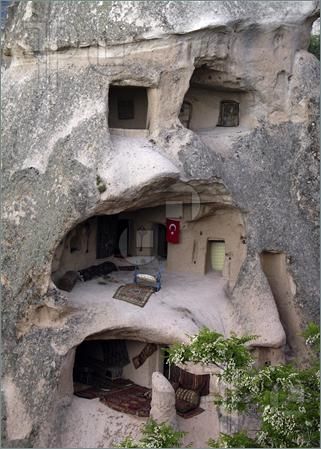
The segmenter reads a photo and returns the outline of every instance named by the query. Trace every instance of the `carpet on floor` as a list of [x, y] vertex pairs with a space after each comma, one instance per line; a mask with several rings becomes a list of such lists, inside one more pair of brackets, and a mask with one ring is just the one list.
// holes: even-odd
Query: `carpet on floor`
[[124, 301], [142, 307], [144, 307], [150, 297], [154, 292], [154, 288], [150, 287], [143, 286], [139, 286], [135, 284], [125, 284], [127, 285], [120, 286], [117, 290], [113, 296], [113, 298]]
[[75, 396], [86, 399], [92, 399], [99, 398], [103, 392], [101, 389], [91, 387], [84, 390], [76, 391], [74, 393]]
[[116, 391], [106, 392], [100, 399], [101, 402], [112, 409], [121, 412], [141, 417], [149, 417], [151, 405], [151, 401], [149, 393], [150, 389], [136, 385], [127, 388], [120, 391]]

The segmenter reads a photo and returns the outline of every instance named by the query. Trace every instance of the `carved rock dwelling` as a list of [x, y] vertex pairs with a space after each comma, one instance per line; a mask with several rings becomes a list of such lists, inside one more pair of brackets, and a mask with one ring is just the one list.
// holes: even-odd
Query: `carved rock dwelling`
[[[260, 365], [298, 357], [303, 364], [306, 355], [298, 337], [304, 325], [319, 314], [318, 212], [318, 117], [319, 63], [307, 50], [312, 25], [318, 16], [318, 2], [185, 2], [25, 1], [10, 5], [3, 40], [2, 138], [3, 296], [3, 354], [4, 442], [12, 447], [108, 447], [130, 434], [135, 437], [150, 414], [160, 420], [165, 419], [189, 434], [185, 441], [198, 448], [225, 429], [212, 399], [217, 387], [213, 371], [187, 371], [167, 366], [163, 348], [187, 338], [206, 326], [228, 336], [232, 333], [258, 335], [252, 346]], [[167, 378], [190, 390], [191, 410], [184, 409], [184, 394], [178, 397]]]

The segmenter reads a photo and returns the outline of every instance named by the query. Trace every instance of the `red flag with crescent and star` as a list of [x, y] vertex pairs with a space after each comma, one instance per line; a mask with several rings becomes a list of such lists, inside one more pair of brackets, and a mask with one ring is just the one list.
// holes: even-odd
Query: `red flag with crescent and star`
[[180, 223], [178, 220], [167, 219], [166, 222], [166, 238], [167, 242], [175, 244], [179, 243]]

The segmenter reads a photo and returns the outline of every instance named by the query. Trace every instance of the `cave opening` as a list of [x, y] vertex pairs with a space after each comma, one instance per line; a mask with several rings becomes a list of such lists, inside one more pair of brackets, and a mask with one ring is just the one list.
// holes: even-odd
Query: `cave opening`
[[121, 339], [93, 339], [89, 337], [76, 348], [73, 369], [73, 391], [76, 396], [85, 399], [93, 399], [97, 398], [105, 405], [112, 409], [137, 416], [148, 417], [150, 412], [151, 402], [152, 374], [156, 372], [163, 372], [164, 366], [164, 358], [161, 344]]
[[86, 281], [96, 277], [109, 275], [112, 271], [133, 271], [136, 266], [149, 264], [157, 270], [161, 265], [165, 264], [167, 259], [168, 245], [166, 235], [166, 226], [165, 207], [161, 206], [157, 208], [149, 208], [112, 215], [96, 215], [75, 226], [63, 239], [58, 246], [55, 252], [52, 265], [52, 278], [57, 287], [63, 290], [70, 291], [79, 279]]
[[[208, 396], [210, 387], [210, 374], [192, 374], [175, 365], [169, 365], [167, 351], [168, 345], [133, 340], [119, 339], [105, 339], [103, 334], [95, 336], [91, 336], [86, 339], [75, 349], [72, 373], [73, 395], [82, 399], [97, 399], [111, 409], [128, 414], [147, 418], [150, 414], [152, 393], [152, 376], [154, 372], [159, 372], [165, 376], [172, 385], [176, 394], [176, 408], [178, 413], [188, 418], [191, 411], [198, 414], [202, 413], [203, 409], [198, 408], [202, 396]], [[198, 398], [196, 402], [191, 400], [191, 396]]]
[[287, 355], [290, 357], [297, 352], [298, 348], [301, 344], [300, 337], [301, 332], [299, 322], [299, 318], [295, 309], [293, 300], [295, 295], [295, 285], [289, 272], [288, 269], [287, 257], [285, 253], [272, 251], [263, 251], [260, 256], [262, 269], [267, 279], [273, 295], [286, 336], [286, 347]]
[[[178, 291], [187, 281], [189, 285], [194, 274], [212, 277], [206, 281], [219, 285], [226, 279], [232, 286], [236, 281], [239, 270], [246, 254], [243, 219], [239, 211], [231, 208], [220, 208], [209, 203], [199, 203], [195, 209], [193, 204], [175, 200], [158, 206], [124, 211], [117, 214], [103, 214], [95, 215], [76, 225], [62, 238], [53, 255], [51, 278], [58, 289], [72, 293], [74, 299], [90, 295], [100, 285], [104, 285], [104, 292], [100, 286], [94, 296], [103, 298], [103, 294], [108, 294], [113, 298], [119, 284], [143, 284], [152, 288], [154, 293], [165, 287]], [[207, 291], [202, 278], [195, 278], [195, 282], [200, 284], [201, 291]], [[77, 284], [77, 293], [73, 291]]]
[[227, 128], [250, 127], [252, 122], [252, 108], [254, 105], [254, 99], [250, 92], [241, 85], [240, 80], [236, 80], [230, 77], [228, 73], [212, 69], [204, 65], [195, 69], [190, 81], [190, 85], [182, 103], [179, 115], [179, 119], [183, 126], [194, 131], [199, 132], [212, 130], [218, 127], [217, 131], [223, 132], [223, 128]]
[[121, 86], [111, 85], [109, 90], [108, 103], [108, 120], [109, 128], [116, 129], [131, 129], [142, 130], [148, 128], [147, 120], [148, 110], [148, 96], [146, 87], [134, 86]]

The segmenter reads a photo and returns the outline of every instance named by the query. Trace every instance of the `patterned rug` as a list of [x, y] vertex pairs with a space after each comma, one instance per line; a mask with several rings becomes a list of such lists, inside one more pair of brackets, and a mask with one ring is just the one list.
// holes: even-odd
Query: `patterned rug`
[[106, 392], [104, 394], [100, 399], [101, 402], [107, 406], [117, 411], [141, 417], [149, 417], [151, 405], [151, 401], [148, 388], [143, 387], [136, 385], [131, 386], [133, 387], [129, 387], [120, 391], [116, 391]]
[[142, 307], [146, 304], [149, 298], [154, 292], [154, 288], [150, 287], [143, 286], [139, 286], [135, 284], [125, 284], [127, 285], [120, 286], [117, 290], [113, 296], [113, 298], [128, 302], [135, 305]]
[[101, 396], [102, 392], [100, 389], [94, 388], [89, 388], [79, 391], [75, 391], [74, 394], [75, 395], [81, 398], [89, 399], [93, 399], [97, 398]]
[[87, 385], [87, 386], [78, 383], [74, 383], [74, 395], [82, 398], [91, 399], [102, 397], [106, 394], [113, 392], [118, 392], [126, 389], [136, 385], [132, 381], [125, 379], [120, 378], [113, 381], [105, 380], [102, 384], [95, 386], [91, 386]]

